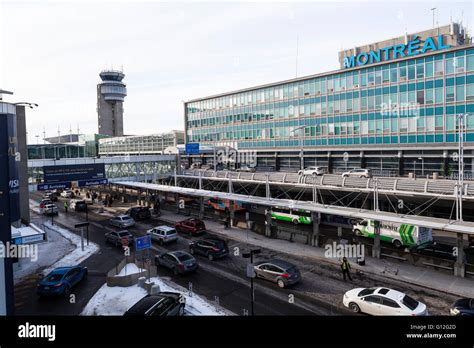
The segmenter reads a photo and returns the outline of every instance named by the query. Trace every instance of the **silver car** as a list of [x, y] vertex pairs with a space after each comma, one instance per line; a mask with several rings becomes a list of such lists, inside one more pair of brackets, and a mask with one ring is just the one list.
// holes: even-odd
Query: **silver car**
[[370, 169], [365, 169], [360, 168], [356, 169], [353, 169], [346, 172], [342, 173], [342, 177], [353, 177], [366, 178], [370, 178], [372, 177], [372, 173]]
[[162, 245], [166, 243], [177, 241], [178, 238], [176, 229], [175, 228], [164, 225], [156, 227], [155, 227], [147, 231], [147, 235], [150, 235], [152, 240], [158, 241], [157, 242], [161, 245]]
[[280, 288], [295, 284], [301, 280], [301, 276], [300, 272], [296, 266], [286, 261], [278, 259], [273, 259], [273, 260], [261, 262], [255, 265], [254, 268], [257, 277], [276, 283]]
[[58, 215], [58, 209], [56, 205], [52, 204], [48, 204], [42, 209], [42, 213], [45, 215]]
[[121, 228], [126, 228], [133, 227], [135, 224], [135, 220], [129, 216], [127, 215], [119, 215], [109, 220], [110, 224], [116, 227]]

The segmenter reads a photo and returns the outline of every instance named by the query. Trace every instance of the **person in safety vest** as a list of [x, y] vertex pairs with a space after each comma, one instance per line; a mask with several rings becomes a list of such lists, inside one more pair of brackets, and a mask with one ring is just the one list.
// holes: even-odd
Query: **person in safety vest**
[[349, 280], [353, 281], [352, 280], [351, 275], [350, 276], [350, 271], [351, 267], [349, 262], [346, 257], [343, 257], [342, 263], [341, 264], [341, 268], [344, 280], [345, 282], [346, 280], [346, 275], [348, 276]]

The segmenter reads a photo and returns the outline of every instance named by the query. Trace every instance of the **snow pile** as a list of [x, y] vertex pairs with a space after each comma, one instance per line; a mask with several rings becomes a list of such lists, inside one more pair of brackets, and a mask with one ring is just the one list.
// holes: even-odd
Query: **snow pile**
[[[142, 298], [147, 295], [146, 290], [136, 285], [128, 287], [108, 287], [105, 283], [90, 300], [80, 315], [122, 315], [130, 308]], [[185, 311], [186, 315], [228, 315], [225, 311], [211, 304], [201, 297], [195, 294], [191, 294], [176, 284], [168, 282], [164, 282], [160, 277], [154, 277], [150, 280], [159, 286], [162, 292], [182, 292], [186, 299]]]
[[60, 227], [56, 225], [51, 225], [50, 221], [43, 224], [48, 232], [52, 230], [58, 233], [63, 237], [71, 242], [71, 244], [75, 245], [75, 249], [74, 249], [44, 271], [45, 274], [49, 272], [55, 268], [60, 267], [75, 265], [79, 264], [95, 253], [99, 250], [99, 246], [95, 243], [89, 241], [89, 245], [87, 245], [87, 241], [84, 237], [84, 251], [82, 251], [81, 246], [81, 237], [73, 233], [66, 229]]

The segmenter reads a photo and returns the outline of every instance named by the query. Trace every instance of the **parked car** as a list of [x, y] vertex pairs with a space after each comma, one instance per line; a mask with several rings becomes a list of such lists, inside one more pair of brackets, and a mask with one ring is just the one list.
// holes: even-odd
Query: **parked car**
[[185, 297], [179, 293], [171, 292], [161, 292], [156, 294], [148, 295], [144, 297], [129, 309], [125, 312], [124, 316], [183, 316], [185, 309]]
[[53, 202], [49, 199], [42, 199], [39, 204], [39, 209], [41, 214], [44, 214], [44, 209], [45, 209], [47, 205], [53, 204]]
[[175, 229], [179, 232], [181, 232], [188, 233], [192, 235], [196, 235], [205, 232], [206, 228], [206, 227], [203, 221], [199, 219], [194, 218], [190, 218], [179, 222], [175, 225]]
[[189, 244], [189, 250], [192, 255], [199, 254], [207, 257], [211, 261], [215, 259], [224, 257], [229, 254], [229, 249], [226, 242], [222, 239], [215, 237], [210, 237], [203, 239], [194, 241]]
[[346, 172], [342, 173], [342, 177], [353, 177], [366, 178], [370, 178], [372, 177], [372, 173], [370, 169], [365, 169], [360, 168], [356, 169], [353, 169]]
[[135, 220], [129, 216], [127, 215], [119, 215], [109, 220], [110, 224], [116, 227], [124, 229], [125, 228], [133, 227], [135, 224]]
[[365, 313], [371, 315], [407, 315], [416, 316], [427, 315], [427, 310], [426, 305], [399, 291], [381, 287], [376, 288], [357, 288], [346, 292], [343, 297], [343, 305], [355, 313]]
[[119, 231], [109, 232], [105, 234], [105, 240], [107, 243], [111, 243], [115, 245], [115, 246], [119, 246], [123, 244], [122, 242], [125, 238], [127, 241], [127, 245], [133, 245], [135, 240], [134, 236], [128, 231], [124, 230], [123, 231]]
[[192, 272], [198, 268], [198, 264], [196, 259], [191, 255], [184, 251], [175, 251], [171, 252], [165, 253], [155, 256], [155, 264], [158, 266], [162, 266], [169, 269], [173, 271], [175, 275]]
[[66, 198], [74, 198], [75, 196], [74, 192], [70, 190], [67, 190], [60, 193], [61, 197]]
[[74, 209], [76, 211], [85, 211], [88, 209], [87, 204], [85, 200], [72, 199], [70, 202], [70, 209]]
[[57, 207], [57, 206], [52, 203], [51, 204], [47, 204], [42, 210], [42, 214], [45, 215], [58, 215], [59, 211]]
[[147, 231], [147, 235], [150, 235], [152, 240], [158, 241], [157, 242], [161, 245], [171, 242], [176, 242], [178, 238], [176, 229], [165, 225], [155, 227]]
[[458, 259], [454, 252], [455, 247], [450, 245], [439, 243], [435, 241], [431, 241], [414, 246], [409, 249], [411, 253], [415, 253], [429, 256], [452, 260]]
[[151, 214], [150, 209], [146, 207], [142, 207], [138, 206], [139, 207], [133, 207], [127, 210], [126, 215], [127, 215], [131, 217], [136, 221], [141, 221], [146, 220], [151, 218]]
[[71, 289], [87, 277], [88, 272], [87, 267], [77, 266], [71, 267], [63, 267], [57, 268], [52, 271], [40, 281], [37, 287], [37, 293], [39, 296], [64, 295], [68, 295]]
[[237, 172], [247, 172], [252, 173], [256, 171], [255, 167], [251, 167], [247, 165], [244, 165], [236, 169]]
[[311, 166], [303, 169], [298, 172], [299, 175], [323, 175], [328, 173], [328, 171], [326, 167], [315, 166]]
[[458, 316], [474, 316], [474, 298], [464, 298], [458, 300], [451, 306], [450, 311], [451, 315]]
[[48, 199], [53, 202], [59, 201], [58, 200], [58, 195], [54, 192], [47, 192], [49, 193], [45, 193], [43, 197], [44, 199]]
[[296, 266], [286, 261], [278, 259], [274, 259], [269, 261], [265, 261], [258, 263], [254, 266], [255, 273], [257, 278], [261, 278], [275, 283], [281, 288], [291, 285], [295, 284], [301, 280], [301, 276], [300, 272]]

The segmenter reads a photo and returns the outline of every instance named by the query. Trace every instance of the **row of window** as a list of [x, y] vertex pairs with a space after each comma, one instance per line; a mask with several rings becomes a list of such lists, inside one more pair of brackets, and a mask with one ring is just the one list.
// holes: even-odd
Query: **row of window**
[[395, 83], [455, 74], [474, 71], [474, 48], [445, 54], [439, 54], [434, 56], [396, 63], [387, 64], [380, 66], [356, 70], [352, 72], [341, 73], [273, 87], [265, 88], [189, 103], [187, 105], [188, 116], [198, 112], [217, 110], [230, 107], [252, 105], [265, 102], [281, 100], [337, 92], [364, 87], [381, 85], [387, 83]]

